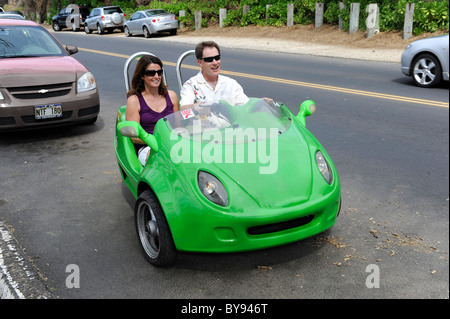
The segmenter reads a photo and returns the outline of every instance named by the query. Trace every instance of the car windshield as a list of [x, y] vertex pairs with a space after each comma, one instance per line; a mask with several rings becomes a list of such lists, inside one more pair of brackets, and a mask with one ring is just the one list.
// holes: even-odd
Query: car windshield
[[43, 56], [63, 56], [67, 54], [54, 38], [44, 29], [40, 27], [30, 26], [0, 26], [0, 58], [32, 57]]
[[242, 143], [259, 140], [263, 140], [283, 133], [290, 127], [291, 119], [290, 113], [284, 104], [265, 99], [251, 98], [246, 104], [240, 105], [231, 105], [224, 101], [209, 105], [201, 105], [195, 104], [189, 107], [185, 107], [181, 110], [170, 115], [165, 118], [166, 125], [172, 133], [185, 138], [204, 142], [213, 139], [215, 143], [230, 144]]
[[147, 10], [149, 11], [145, 11], [146, 15], [149, 17], [153, 16], [154, 15], [163, 14], [167, 12], [163, 10]]

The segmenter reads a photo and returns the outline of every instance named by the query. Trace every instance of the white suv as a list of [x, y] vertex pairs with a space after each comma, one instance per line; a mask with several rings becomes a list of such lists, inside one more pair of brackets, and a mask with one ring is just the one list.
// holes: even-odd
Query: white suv
[[105, 31], [112, 32], [118, 27], [123, 32], [123, 25], [126, 20], [125, 15], [122, 10], [119, 6], [108, 6], [106, 7], [101, 7], [95, 8], [91, 11], [90, 15], [86, 18], [84, 28], [85, 32], [88, 34], [92, 33], [93, 30], [97, 30], [99, 34], [103, 34]]

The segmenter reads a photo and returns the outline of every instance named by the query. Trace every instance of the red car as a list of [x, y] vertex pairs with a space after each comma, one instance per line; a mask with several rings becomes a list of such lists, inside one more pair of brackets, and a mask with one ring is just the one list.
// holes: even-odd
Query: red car
[[99, 94], [94, 76], [88, 69], [70, 55], [79, 51], [75, 46], [63, 46], [42, 26], [32, 21], [9, 19], [0, 19], [0, 131], [68, 124], [79, 122], [95, 122], [100, 111]]

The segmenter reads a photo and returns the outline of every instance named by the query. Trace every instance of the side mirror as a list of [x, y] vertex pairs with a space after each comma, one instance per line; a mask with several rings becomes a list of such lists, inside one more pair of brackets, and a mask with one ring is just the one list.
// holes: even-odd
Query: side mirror
[[122, 136], [133, 138], [140, 138], [145, 143], [150, 146], [153, 151], [158, 152], [159, 148], [157, 140], [155, 136], [146, 132], [139, 123], [132, 121], [125, 121], [121, 122], [117, 125], [117, 129]]
[[312, 115], [316, 110], [316, 105], [314, 101], [312, 100], [307, 100], [303, 102], [302, 102], [300, 106], [299, 113], [297, 114], [297, 118], [299, 119], [302, 124], [306, 126], [305, 119], [308, 116]]
[[78, 50], [77, 46], [71, 45], [66, 45], [65, 47], [66, 51], [70, 54], [68, 55], [72, 55], [78, 52]]

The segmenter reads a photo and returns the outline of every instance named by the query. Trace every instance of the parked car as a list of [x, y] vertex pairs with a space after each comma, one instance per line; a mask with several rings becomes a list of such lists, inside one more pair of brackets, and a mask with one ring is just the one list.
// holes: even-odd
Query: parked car
[[[340, 181], [336, 168], [324, 148], [306, 127], [304, 119], [315, 111], [315, 103], [310, 100], [303, 102], [296, 116], [282, 103], [278, 103], [262, 98], [251, 98], [246, 104], [235, 106], [223, 100], [211, 105], [194, 105], [171, 114], [157, 122], [153, 134], [147, 133], [138, 122], [125, 120], [126, 106], [120, 106], [116, 121], [116, 135], [114, 145], [120, 173], [125, 184], [136, 199], [134, 208], [136, 233], [145, 257], [152, 265], [165, 266], [175, 263], [177, 251], [210, 252], [236, 252], [260, 249], [295, 242], [317, 234], [333, 226], [339, 214], [341, 205]], [[150, 154], [144, 167], [139, 161], [131, 138], [137, 137], [151, 147]], [[133, 60], [132, 56], [127, 60], [124, 72]], [[183, 59], [179, 57], [177, 64], [178, 71]], [[139, 58], [142, 53], [137, 53], [134, 57]]]
[[86, 18], [84, 30], [88, 34], [92, 33], [93, 30], [97, 30], [99, 34], [103, 34], [105, 31], [112, 32], [117, 28], [123, 31], [123, 26], [126, 20], [126, 17], [122, 10], [119, 6], [109, 6], [105, 7], [101, 7], [95, 8], [91, 11], [90, 15]]
[[433, 87], [437, 85], [442, 81], [449, 81], [449, 35], [443, 35], [415, 41], [408, 45], [401, 57], [401, 67], [402, 73], [408, 76], [411, 76], [416, 85], [422, 87]]
[[53, 35], [38, 23], [28, 20], [0, 19], [0, 131], [40, 127], [84, 122], [95, 123], [100, 109], [99, 94], [94, 76], [87, 68], [71, 56], [79, 50], [76, 46], [67, 45], [63, 46]]
[[125, 36], [139, 35], [143, 34], [147, 39], [152, 34], [163, 32], [168, 32], [174, 36], [177, 32], [178, 26], [178, 22], [177, 17], [173, 14], [161, 9], [152, 9], [148, 10], [137, 11], [133, 14], [130, 19], [126, 21], [124, 27]]
[[23, 16], [18, 14], [5, 12], [0, 12], [0, 19], [23, 19], [21, 20], [26, 19]]
[[81, 6], [70, 4], [65, 8], [61, 9], [59, 13], [52, 17], [52, 26], [54, 31], [60, 31], [64, 28], [69, 28], [74, 31], [78, 31], [84, 24], [86, 18], [90, 12], [87, 6]]

